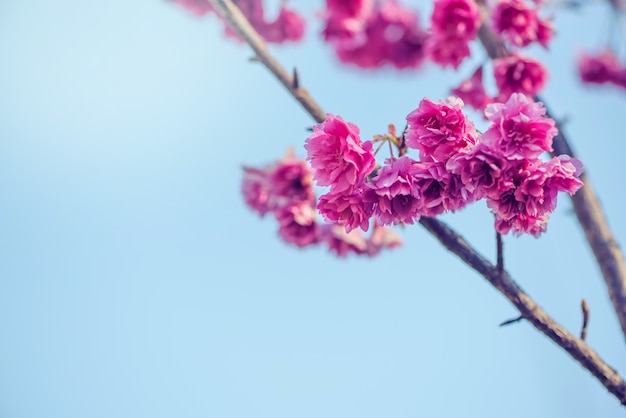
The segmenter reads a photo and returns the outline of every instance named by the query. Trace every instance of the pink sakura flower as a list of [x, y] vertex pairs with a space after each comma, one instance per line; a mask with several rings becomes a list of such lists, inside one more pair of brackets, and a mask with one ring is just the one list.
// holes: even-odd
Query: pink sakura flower
[[242, 194], [247, 205], [262, 216], [271, 210], [274, 205], [272, 197], [270, 193], [271, 185], [270, 177], [274, 167], [267, 167], [263, 169], [259, 169], [251, 167], [243, 167], [244, 177], [242, 184]]
[[334, 0], [326, 0], [326, 9], [322, 12], [321, 16], [324, 20], [325, 26], [322, 32], [325, 41], [348, 40], [352, 40], [356, 35], [364, 30], [365, 24], [373, 10], [374, 0], [350, 0], [346, 1]]
[[573, 195], [577, 191], [584, 185], [579, 178], [582, 174], [583, 170], [583, 165], [578, 159], [565, 155], [559, 155], [561, 156], [554, 157], [546, 163], [547, 181], [548, 187]]
[[459, 176], [448, 171], [445, 166], [445, 163], [436, 161], [428, 162], [422, 161], [414, 164], [414, 180], [420, 192], [422, 205], [420, 213], [424, 216], [434, 217], [446, 211], [455, 211], [462, 208], [467, 204], [474, 200], [472, 193], [466, 188]]
[[214, 11], [208, 2], [209, 1], [203, 0], [170, 0], [178, 4], [184, 8], [188, 11], [198, 16], [202, 16], [209, 12]]
[[586, 83], [594, 83], [596, 84], [611, 83], [615, 82], [619, 77], [620, 70], [623, 72], [617, 59], [611, 50], [606, 50], [595, 55], [584, 53], [580, 55], [578, 63], [578, 69], [582, 81]]
[[391, 229], [381, 225], [375, 221], [373, 230], [367, 242], [367, 251], [368, 255], [373, 256], [377, 255], [381, 250], [387, 248], [391, 249], [396, 248], [402, 245], [401, 237]]
[[435, 62], [444, 67], [450, 65], [456, 69], [465, 57], [470, 56], [469, 42], [474, 39], [480, 26], [480, 13], [477, 5], [474, 0], [436, 0], [431, 18], [431, 35], [426, 44], [427, 55]]
[[414, 178], [415, 170], [414, 161], [406, 156], [395, 159], [388, 159], [378, 173], [369, 186], [372, 192], [365, 197], [374, 204], [374, 215], [382, 225], [388, 225], [402, 223], [412, 224], [419, 219], [422, 206], [421, 194]]
[[[357, 65], [362, 68], [379, 68], [386, 65], [392, 65], [399, 69], [419, 67], [424, 59], [424, 46], [427, 35], [419, 26], [418, 15], [393, 1], [388, 1], [381, 3], [377, 3], [375, 8], [368, 16], [366, 20], [357, 20], [363, 23], [362, 27], [351, 20], [338, 25], [332, 32], [339, 35], [330, 38], [338, 39], [334, 44], [337, 56], [343, 62]], [[329, 20], [324, 34], [328, 40], [329, 34]]]
[[442, 35], [452, 38], [462, 39], [468, 41], [474, 39], [480, 26], [480, 12], [476, 3], [474, 0], [435, 0], [433, 13], [431, 17], [431, 30], [433, 34]]
[[279, 223], [279, 234], [284, 241], [290, 244], [300, 247], [305, 247], [319, 242], [319, 236], [318, 225], [316, 221], [316, 212], [309, 202], [302, 202], [290, 206], [286, 206], [281, 208], [275, 212], [276, 218]]
[[375, 168], [375, 160], [372, 150], [372, 145], [370, 141], [362, 143], [359, 136], [359, 127], [349, 122], [345, 122], [341, 117], [327, 114], [327, 120], [313, 127], [313, 133], [308, 137], [304, 146], [307, 151], [307, 159], [311, 164], [313, 171], [313, 177], [319, 186], [331, 186], [331, 192], [338, 194], [342, 193], [349, 194], [363, 184], [365, 177]]
[[487, 94], [482, 80], [483, 74], [483, 67], [480, 65], [470, 78], [464, 81], [457, 87], [451, 90], [451, 94], [462, 99], [464, 103], [481, 112], [492, 100]]
[[495, 81], [499, 92], [498, 100], [503, 101], [507, 100], [511, 94], [518, 92], [532, 97], [542, 90], [548, 77], [547, 69], [538, 61], [530, 58], [515, 54], [508, 57], [493, 60]]
[[506, 103], [493, 103], [487, 106], [485, 115], [492, 123], [491, 127], [481, 136], [481, 141], [491, 147], [500, 151], [506, 158], [515, 160], [536, 159], [543, 151], [552, 151], [552, 139], [558, 133], [554, 120], [545, 116], [546, 110], [541, 102], [533, 102], [522, 94], [517, 93], [512, 95]]
[[452, 156], [446, 163], [446, 169], [460, 177], [462, 183], [469, 192], [472, 193], [475, 200], [485, 197], [491, 197], [496, 199], [505, 191], [514, 187], [513, 182], [507, 178], [506, 173], [509, 166], [509, 162], [502, 154], [499, 150], [490, 147], [484, 143], [480, 143], [468, 151], [458, 153]]
[[512, 231], [514, 235], [518, 236], [524, 233], [530, 234], [537, 238], [544, 232], [547, 230], [547, 224], [549, 215], [546, 215], [538, 217], [532, 217], [522, 213], [520, 213], [509, 219], [503, 219], [496, 215], [495, 218], [495, 230], [501, 234], [507, 234]]
[[341, 194], [336, 194], [331, 192], [320, 196], [317, 207], [324, 219], [330, 222], [334, 222], [345, 227], [347, 233], [356, 228], [360, 228], [365, 231], [369, 230], [369, 220], [373, 212], [373, 203], [364, 201], [363, 190], [355, 190], [351, 195]]
[[306, 162], [296, 158], [292, 151], [288, 151], [285, 157], [273, 164], [261, 169], [243, 166], [244, 178], [242, 184], [242, 192], [247, 205], [262, 216], [270, 211], [274, 211], [284, 206], [288, 206], [296, 203], [305, 202], [313, 203], [315, 198], [311, 172]]
[[303, 17], [294, 11], [282, 5], [275, 21], [267, 23], [263, 26], [263, 29], [259, 31], [261, 35], [267, 42], [279, 44], [288, 41], [298, 41], [304, 37], [305, 21]]
[[354, 230], [349, 233], [346, 232], [343, 227], [337, 224], [324, 224], [319, 227], [320, 241], [326, 243], [330, 251], [335, 253], [340, 257], [346, 257], [351, 253], [359, 255], [367, 254], [368, 248], [368, 244], [362, 234], [358, 230]]
[[547, 45], [551, 38], [553, 29], [549, 22], [539, 18], [536, 8], [532, 8], [523, 0], [499, 0], [491, 16], [492, 21], [495, 31], [505, 40], [518, 47], [524, 47], [533, 42], [538, 42], [547, 49]]
[[470, 55], [470, 50], [468, 42], [465, 39], [449, 37], [444, 35], [433, 34], [427, 39], [425, 47], [426, 55], [435, 63], [443, 67], [450, 66], [457, 69], [463, 60]]
[[430, 157], [437, 161], [445, 161], [450, 155], [476, 143], [477, 133], [473, 124], [462, 111], [463, 101], [457, 98], [450, 97], [444, 102], [435, 103], [426, 98], [421, 101], [417, 109], [411, 112], [406, 118], [408, 125], [405, 135], [406, 146], [420, 150], [422, 156]]

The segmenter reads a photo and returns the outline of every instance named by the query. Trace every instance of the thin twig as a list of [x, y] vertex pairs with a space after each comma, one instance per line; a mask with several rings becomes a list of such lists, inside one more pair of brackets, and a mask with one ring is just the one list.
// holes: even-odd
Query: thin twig
[[583, 299], [581, 303], [581, 307], [583, 318], [583, 323], [581, 331], [580, 338], [582, 340], [586, 340], [588, 321], [589, 323], [589, 308], [587, 303], [585, 299]]
[[524, 319], [524, 317], [522, 314], [521, 316], [505, 321], [498, 325], [501, 327], [510, 325], [518, 322]]
[[[613, 307], [618, 317], [624, 337], [626, 338], [626, 262], [608, 223], [588, 176], [584, 173], [580, 179], [585, 185], [571, 197], [576, 215], [603, 275]], [[483, 24], [478, 31], [478, 37], [489, 56], [493, 59], [509, 56], [510, 52], [504, 44], [487, 26], [488, 11], [484, 4], [484, 0], [477, 0], [481, 5]], [[557, 123], [559, 133], [553, 140], [553, 156], [565, 154], [575, 157], [561, 126]], [[535, 99], [545, 104], [539, 96]], [[549, 109], [547, 116], [551, 116]]]
[[[568, 353], [601, 382], [605, 388], [619, 399], [622, 404], [626, 406], [626, 384], [620, 376], [598, 356], [599, 355], [583, 341], [575, 337], [553, 320], [511, 279], [506, 271], [500, 271], [472, 248], [460, 235], [438, 220], [424, 217], [419, 222], [448, 249], [485, 278], [508, 299], [519, 310], [521, 315]], [[325, 119], [325, 114], [308, 93], [302, 94], [302, 87], [297, 92], [292, 88], [293, 82], [284, 68], [272, 57], [257, 33], [233, 3], [229, 0], [207, 0], [221, 17], [253, 48], [260, 62], [270, 70], [318, 123]]]
[[496, 241], [497, 251], [496, 266], [499, 273], [502, 273], [504, 270], [503, 249], [503, 244], [502, 235], [498, 232], [496, 232]]

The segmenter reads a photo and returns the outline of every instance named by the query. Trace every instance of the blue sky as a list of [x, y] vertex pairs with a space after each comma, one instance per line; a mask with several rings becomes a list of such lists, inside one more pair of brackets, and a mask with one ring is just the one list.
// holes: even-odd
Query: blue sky
[[[50, 2], [0, 2], [0, 369], [0, 418], [140, 417], [436, 417], [611, 417], [623, 414], [618, 402], [579, 365], [526, 322], [500, 329], [497, 324], [516, 315], [514, 308], [483, 279], [446, 252], [419, 225], [400, 230], [405, 246], [374, 259], [336, 259], [322, 249], [295, 250], [279, 241], [273, 220], [259, 218], [245, 207], [240, 195], [241, 165], [263, 165], [279, 157], [291, 145], [303, 156], [302, 144], [313, 121], [263, 68], [247, 60], [252, 54], [242, 45], [223, 38], [220, 24], [213, 18], [197, 19], [166, 1]], [[567, 118], [566, 131], [594, 183], [619, 242], [626, 238], [622, 120], [626, 102], [624, 91], [585, 88], [577, 82], [573, 61], [580, 48], [597, 48], [605, 38], [609, 11], [596, 4], [578, 13], [562, 11], [554, 21], [559, 32], [548, 53], [534, 48], [529, 52], [545, 60], [552, 74], [544, 95], [556, 117]], [[505, 238], [507, 268], [520, 285], [559, 322], [576, 334], [581, 326], [580, 301], [584, 297], [592, 309], [588, 341], [610, 365], [625, 375], [624, 340], [601, 278], [564, 195], [544, 237]], [[272, 48], [288, 69], [297, 64], [303, 84], [325, 109], [359, 125], [364, 139], [385, 131], [388, 123], [400, 125], [422, 98], [441, 99], [484, 58], [480, 48], [458, 74], [430, 67], [411, 73], [366, 73], [339, 66], [318, 38], [319, 25], [312, 25], [305, 44]], [[482, 203], [444, 218], [487, 256], [494, 254], [492, 219]], [[292, 1], [294, 7], [313, 17], [319, 2]]]

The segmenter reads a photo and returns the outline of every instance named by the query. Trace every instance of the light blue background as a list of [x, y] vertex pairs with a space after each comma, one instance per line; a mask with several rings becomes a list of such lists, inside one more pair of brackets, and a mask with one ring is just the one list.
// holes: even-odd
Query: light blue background
[[[301, 147], [312, 120], [260, 65], [247, 62], [252, 53], [244, 46], [223, 38], [221, 26], [214, 18], [197, 19], [166, 1], [0, 1], [0, 418], [223, 417], [338, 417], [623, 417], [619, 402], [571, 358], [526, 322], [500, 329], [497, 324], [518, 314], [487, 282], [447, 252], [419, 226], [400, 230], [406, 246], [373, 259], [337, 259], [322, 249], [296, 250], [278, 240], [273, 219], [260, 219], [245, 207], [240, 193], [241, 164], [264, 165], [281, 156], [288, 146]], [[565, 128], [595, 185], [618, 240], [626, 239], [624, 184], [624, 116], [626, 95], [623, 91], [585, 88], [577, 82], [573, 59], [582, 47], [595, 48], [606, 38], [609, 10], [596, 4], [579, 13], [561, 12], [555, 22], [559, 32], [549, 51], [531, 50], [550, 66], [551, 78], [544, 95], [557, 117], [569, 119]], [[567, 328], [578, 334], [581, 325], [580, 302], [585, 297], [592, 311], [588, 342], [617, 370], [626, 376], [625, 343], [598, 271], [571, 210], [571, 204], [564, 195], [544, 237], [506, 238], [506, 266], [522, 287]], [[404, 118], [425, 96], [437, 100], [474, 69], [471, 61], [455, 73], [428, 66], [415, 73], [365, 73], [339, 66], [318, 39], [319, 25], [314, 24], [304, 44], [271, 48], [288, 69], [297, 64], [303, 84], [325, 109], [360, 125], [364, 139], [385, 131], [389, 122], [402, 128]], [[444, 218], [490, 258], [495, 253], [491, 218], [483, 203]], [[293, 1], [292, 5], [312, 17], [322, 2]], [[485, 58], [477, 46], [474, 63]], [[430, 3], [423, 3], [423, 23]]]

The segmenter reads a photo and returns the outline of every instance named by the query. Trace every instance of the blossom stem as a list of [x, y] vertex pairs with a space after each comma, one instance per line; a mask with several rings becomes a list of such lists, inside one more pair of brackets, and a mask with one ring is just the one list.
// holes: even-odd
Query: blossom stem
[[[576, 215], [599, 266], [608, 290], [609, 296], [619, 320], [624, 337], [626, 338], [626, 261], [609, 226], [605, 215], [587, 174], [583, 173], [579, 179], [585, 184], [571, 198]], [[478, 37], [489, 56], [493, 59], [509, 56], [510, 52], [504, 44], [487, 26], [488, 12], [484, 0], [476, 0], [480, 4], [483, 23], [478, 32]], [[553, 156], [565, 154], [575, 157], [559, 123], [557, 121], [558, 135], [553, 138]], [[536, 100], [543, 102], [538, 96]], [[548, 116], [552, 117], [548, 109]], [[544, 107], [548, 108], [544, 102]]]
[[[626, 384], [616, 371], [606, 364], [599, 355], [583, 341], [575, 337], [555, 321], [542, 309], [513, 281], [505, 270], [500, 271], [477, 252], [458, 234], [443, 223], [433, 218], [422, 217], [420, 223], [448, 249], [485, 278], [511, 302], [520, 311], [521, 315], [578, 361], [581, 365], [592, 373], [609, 392], [616, 396], [622, 404], [626, 406]], [[324, 121], [326, 114], [307, 92], [303, 88], [294, 89], [292, 80], [288, 73], [271, 55], [260, 37], [231, 0], [207, 0], [221, 17], [247, 42], [257, 55], [257, 59], [267, 68], [318, 123]]]

